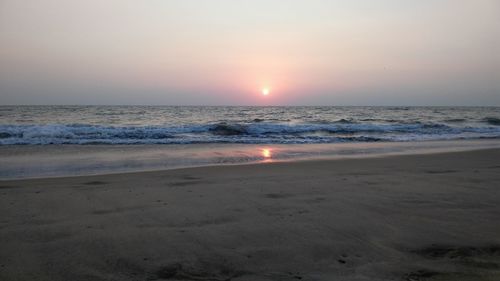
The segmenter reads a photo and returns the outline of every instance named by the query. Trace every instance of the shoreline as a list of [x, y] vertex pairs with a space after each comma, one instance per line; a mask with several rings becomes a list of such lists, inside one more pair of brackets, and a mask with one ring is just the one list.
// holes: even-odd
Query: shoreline
[[129, 176], [145, 174], [152, 174], [170, 172], [180, 173], [181, 172], [189, 172], [193, 170], [209, 168], [222, 169], [226, 167], [246, 167], [251, 168], [257, 166], [268, 166], [296, 164], [306, 163], [327, 164], [331, 162], [336, 162], [350, 160], [356, 160], [361, 161], [365, 159], [386, 159], [410, 156], [422, 156], [431, 155], [436, 156], [460, 153], [475, 152], [495, 152], [500, 150], [500, 148], [470, 148], [470, 149], [447, 151], [422, 152], [408, 153], [380, 154], [358, 156], [347, 156], [331, 158], [326, 157], [320, 158], [297, 159], [274, 161], [265, 161], [248, 163], [228, 164], [215, 164], [199, 166], [177, 167], [176, 168], [152, 170], [143, 170], [111, 173], [65, 176], [41, 177], [10, 179], [0, 179], [0, 184], [8, 182], [33, 181], [39, 180], [62, 179], [97, 177], [105, 177], [109, 176], [113, 177], [120, 176]]
[[2, 181], [0, 187], [0, 279], [5, 280], [90, 280], [231, 280], [235, 281], [306, 280], [402, 280], [498, 280], [500, 276], [500, 225], [497, 219], [500, 214], [500, 194], [497, 187], [500, 182], [500, 149], [359, 159], [323, 160], [252, 165], [218, 166], [161, 171], [92, 176]]
[[22, 146], [0, 147], [0, 177], [0, 181], [67, 177], [78, 176], [90, 176], [171, 170], [217, 166], [248, 165], [257, 165], [265, 163], [297, 162], [323, 160], [350, 159], [357, 159], [403, 155], [415, 155], [478, 150], [500, 148], [500, 140], [479, 140], [400, 142], [353, 143], [316, 144], [284, 144], [280, 145], [222, 144], [174, 145], [143, 145], [85, 146], [65, 145], [43, 146]]

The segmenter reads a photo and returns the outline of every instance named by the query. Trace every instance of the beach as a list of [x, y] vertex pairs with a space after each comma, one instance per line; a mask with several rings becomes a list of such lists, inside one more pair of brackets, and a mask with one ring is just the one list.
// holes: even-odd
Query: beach
[[500, 149], [376, 157], [355, 159], [315, 160], [228, 166], [214, 166], [158, 171], [86, 176], [0, 181], [0, 280], [500, 280], [500, 161]]
[[228, 0], [194, 1], [177, 0], [161, 1], [30, 1], [0, 0], [0, 257], [0, 281], [500, 281], [500, 58], [497, 48], [500, 44], [500, 0], [468, 1], [232, 1]]

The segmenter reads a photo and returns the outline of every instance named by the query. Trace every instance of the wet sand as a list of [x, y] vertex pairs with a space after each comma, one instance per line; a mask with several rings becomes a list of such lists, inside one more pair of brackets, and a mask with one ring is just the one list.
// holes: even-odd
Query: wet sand
[[0, 181], [0, 280], [356, 280], [500, 280], [500, 149], [362, 159], [329, 160], [233, 166], [221, 166], [98, 176], [8, 181]]

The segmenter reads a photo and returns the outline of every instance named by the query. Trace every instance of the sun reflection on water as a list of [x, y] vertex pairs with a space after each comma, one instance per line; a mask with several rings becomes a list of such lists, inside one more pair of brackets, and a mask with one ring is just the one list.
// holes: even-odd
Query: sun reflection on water
[[264, 161], [271, 161], [272, 159], [272, 150], [269, 148], [262, 148], [261, 150], [261, 154], [264, 159]]

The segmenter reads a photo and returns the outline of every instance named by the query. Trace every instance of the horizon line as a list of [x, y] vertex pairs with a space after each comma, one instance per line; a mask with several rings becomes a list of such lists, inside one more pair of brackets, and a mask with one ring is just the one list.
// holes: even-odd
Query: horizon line
[[132, 106], [163, 107], [500, 107], [500, 105], [222, 105], [202, 105], [186, 104], [182, 105], [166, 104], [155, 104], [157, 105], [149, 104], [0, 104], [0, 107], [9, 106], [118, 106]]

